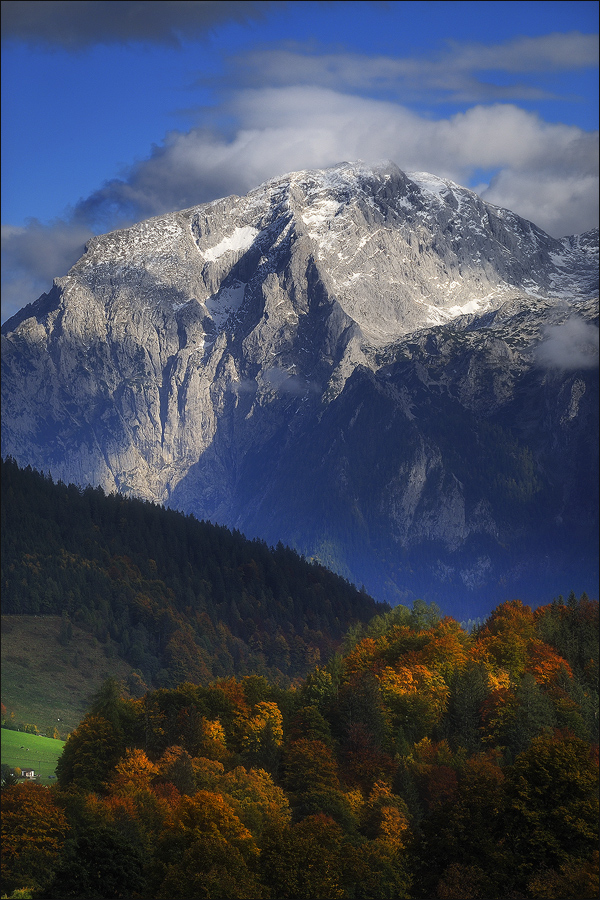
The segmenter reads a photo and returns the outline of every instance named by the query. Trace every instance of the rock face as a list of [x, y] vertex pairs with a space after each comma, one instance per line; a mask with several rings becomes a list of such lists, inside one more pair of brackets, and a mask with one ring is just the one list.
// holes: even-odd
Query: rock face
[[301, 172], [267, 183], [243, 198], [230, 197], [95, 238], [66, 277], [3, 326], [2, 452], [65, 481], [94, 485], [164, 503], [276, 543], [279, 539], [323, 560], [391, 602], [417, 594], [438, 599], [446, 610], [452, 596], [504, 598], [535, 575], [536, 585], [567, 571], [594, 578], [597, 529], [597, 233], [555, 240], [513, 213], [488, 205], [470, 191], [425, 173], [407, 175], [391, 164], [376, 169], [344, 163], [330, 170]]

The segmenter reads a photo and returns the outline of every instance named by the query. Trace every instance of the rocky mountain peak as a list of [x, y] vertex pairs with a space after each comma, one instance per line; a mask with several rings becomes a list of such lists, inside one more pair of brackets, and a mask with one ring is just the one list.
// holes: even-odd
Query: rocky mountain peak
[[[233, 196], [154, 218], [93, 239], [69, 274], [3, 326], [3, 454], [80, 484], [91, 483], [165, 503], [275, 541], [281, 538], [310, 553], [330, 554], [329, 562], [357, 577], [341, 521], [353, 521], [351, 543], [363, 540], [376, 557], [432, 541], [456, 554], [476, 535], [503, 542], [507, 526], [483, 478], [474, 486], [435, 429], [442, 409], [451, 408], [476, 447], [489, 446], [488, 431], [479, 435], [480, 417], [500, 416], [503, 430], [517, 398], [550, 389], [535, 352], [550, 321], [556, 328], [574, 316], [587, 328], [597, 309], [597, 232], [556, 240], [513, 213], [487, 204], [471, 191], [427, 173], [404, 173], [392, 163], [369, 166], [359, 162], [275, 178], [242, 197]], [[593, 390], [580, 372], [578, 389], [567, 385], [571, 372], [564, 369], [544, 421], [529, 426], [538, 441], [549, 421], [569, 423], [571, 441], [588, 416]], [[315, 498], [305, 484], [312, 479], [323, 495]], [[369, 433], [375, 443], [372, 452], [365, 449]], [[387, 444], [398, 427], [396, 444]]]

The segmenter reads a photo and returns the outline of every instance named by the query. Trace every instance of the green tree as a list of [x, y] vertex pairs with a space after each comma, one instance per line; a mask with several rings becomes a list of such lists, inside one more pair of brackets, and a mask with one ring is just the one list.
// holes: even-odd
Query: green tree
[[65, 900], [85, 897], [90, 900], [110, 900], [123, 897], [144, 896], [144, 871], [147, 864], [144, 851], [141, 843], [128, 837], [116, 828], [107, 824], [89, 822], [79, 827], [75, 838], [71, 843], [44, 896], [50, 900]]
[[445, 721], [445, 731], [453, 747], [463, 747], [469, 754], [481, 750], [481, 726], [482, 722], [481, 711], [483, 703], [488, 693], [488, 681], [484, 666], [470, 663], [461, 671], [457, 671], [451, 679], [451, 689]]
[[536, 873], [545, 868], [556, 870], [574, 860], [590, 860], [598, 844], [598, 768], [587, 743], [572, 735], [559, 733], [555, 735], [544, 734], [535, 738], [528, 749], [519, 756], [507, 774], [507, 830], [521, 884], [525, 885]]
[[444, 897], [463, 897], [453, 891], [464, 878], [463, 892], [465, 896], [502, 900], [510, 895], [512, 859], [507, 846], [504, 814], [505, 802], [503, 773], [493, 754], [475, 756], [466, 763], [457, 791], [448, 802], [434, 805], [429, 815], [422, 821], [415, 841], [411, 848], [412, 863], [415, 874], [414, 895], [421, 898]]
[[505, 732], [504, 737], [508, 748], [515, 755], [527, 749], [533, 738], [542, 733], [550, 733], [555, 723], [555, 718], [551, 701], [538, 685], [532, 675], [526, 673], [520, 680], [515, 692], [515, 703], [513, 715], [509, 717], [505, 724]]
[[347, 894], [344, 888], [343, 845], [343, 834], [341, 828], [328, 816], [321, 814], [312, 815], [295, 825], [273, 833], [265, 844], [261, 856], [261, 868], [263, 879], [273, 898], [288, 898], [312, 900], [316, 898], [342, 898]]
[[82, 791], [102, 791], [115, 765], [125, 750], [123, 739], [113, 724], [98, 715], [88, 715], [69, 736], [56, 766], [56, 773], [59, 785], [64, 788], [73, 786]]

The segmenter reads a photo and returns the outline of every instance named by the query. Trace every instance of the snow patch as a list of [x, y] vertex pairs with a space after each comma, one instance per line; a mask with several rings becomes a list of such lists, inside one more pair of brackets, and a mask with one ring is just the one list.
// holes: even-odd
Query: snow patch
[[426, 172], [418, 172], [414, 173], [407, 173], [407, 177], [418, 185], [423, 190], [427, 191], [428, 193], [440, 196], [453, 189], [460, 189], [458, 185]]
[[222, 328], [225, 323], [232, 314], [238, 312], [243, 303], [244, 299], [246, 284], [241, 282], [234, 282], [233, 284], [222, 288], [217, 294], [210, 297], [205, 301], [206, 308], [217, 328]]
[[565, 268], [571, 264], [573, 259], [572, 254], [564, 253], [565, 254], [550, 252], [549, 256], [552, 262], [559, 268]]
[[204, 258], [210, 261], [215, 261], [226, 253], [242, 251], [249, 249], [252, 245], [260, 232], [257, 229], [250, 226], [242, 226], [235, 229], [231, 235], [225, 237], [217, 244], [213, 247], [201, 251]]
[[302, 219], [305, 225], [312, 227], [317, 227], [331, 220], [339, 210], [340, 206], [338, 202], [331, 200], [322, 200], [313, 204], [306, 210], [302, 214]]
[[490, 304], [490, 298], [475, 299], [468, 301], [464, 304], [443, 308], [436, 307], [430, 304], [426, 304], [429, 311], [426, 322], [432, 325], [438, 325], [443, 324], [453, 319], [463, 315], [470, 315], [483, 312], [489, 308]]

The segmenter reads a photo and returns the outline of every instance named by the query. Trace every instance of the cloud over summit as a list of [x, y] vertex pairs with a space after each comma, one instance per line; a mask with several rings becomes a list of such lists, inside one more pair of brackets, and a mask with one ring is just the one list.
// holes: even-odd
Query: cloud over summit
[[[201, 68], [206, 43], [198, 44], [196, 72], [189, 72], [189, 84], [210, 93], [213, 102], [192, 109], [186, 126], [159, 133], [152, 147], [102, 183], [47, 223], [31, 220], [25, 227], [3, 231], [4, 273], [3, 318], [48, 289], [53, 277], [66, 273], [91, 233], [102, 233], [154, 215], [191, 206], [234, 193], [242, 195], [266, 180], [298, 169], [327, 167], [342, 161], [391, 159], [404, 171], [429, 171], [475, 189], [488, 202], [511, 209], [556, 237], [586, 231], [598, 222], [598, 132], [544, 119], [534, 103], [557, 94], [556, 73], [591, 71], [598, 59], [597, 36], [574, 30], [530, 36], [520, 35], [491, 42], [451, 39], [427, 49], [381, 53], [349, 46], [285, 40], [239, 45], [229, 51], [226, 41], [220, 44], [220, 68]], [[3, 1], [2, 36], [7, 45], [46, 46], [83, 64], [95, 46], [116, 45], [134, 53], [134, 45], [175, 48], [210, 39], [229, 23], [254, 23], [305, 4], [242, 2], [19, 2]], [[335, 15], [344, 3], [305, 5]], [[387, 4], [355, 4], [386, 13]]]

